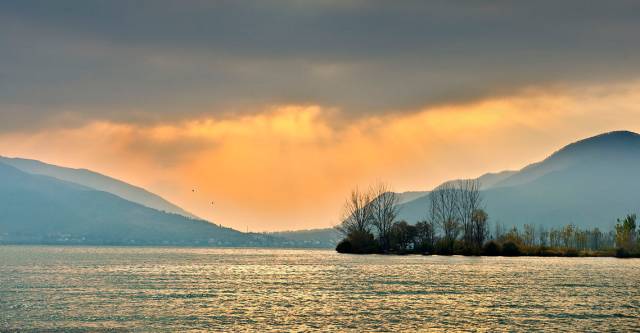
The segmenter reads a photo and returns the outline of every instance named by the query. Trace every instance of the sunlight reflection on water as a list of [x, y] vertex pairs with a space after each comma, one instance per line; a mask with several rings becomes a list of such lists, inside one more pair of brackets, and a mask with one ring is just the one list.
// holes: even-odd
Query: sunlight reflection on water
[[332, 251], [264, 249], [222, 249], [1, 246], [0, 251], [0, 330], [133, 329], [137, 331], [287, 331], [334, 330], [338, 331], [501, 330], [640, 331], [640, 259], [623, 260], [610, 258], [498, 258], [340, 255]]

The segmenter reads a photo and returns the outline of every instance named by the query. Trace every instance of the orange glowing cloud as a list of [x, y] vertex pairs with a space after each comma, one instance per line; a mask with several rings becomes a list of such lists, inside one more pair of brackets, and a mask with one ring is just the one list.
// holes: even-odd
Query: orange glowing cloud
[[519, 167], [542, 158], [568, 142], [600, 132], [623, 128], [637, 131], [640, 126], [640, 84], [633, 83], [618, 86], [542, 91], [526, 91], [513, 96], [490, 98], [470, 103], [435, 107], [407, 112], [391, 112], [384, 115], [348, 118], [339, 110], [316, 105], [285, 105], [268, 107], [252, 114], [221, 118], [207, 117], [172, 123], [145, 125], [96, 121], [77, 128], [44, 130], [36, 133], [11, 133], [0, 136], [0, 152], [5, 155], [37, 158], [52, 163], [92, 169], [144, 187], [165, 197], [198, 215], [232, 227], [257, 231], [325, 227], [336, 224], [343, 198], [351, 187], [384, 179], [398, 191], [428, 189], [447, 179], [476, 176], [485, 172]]

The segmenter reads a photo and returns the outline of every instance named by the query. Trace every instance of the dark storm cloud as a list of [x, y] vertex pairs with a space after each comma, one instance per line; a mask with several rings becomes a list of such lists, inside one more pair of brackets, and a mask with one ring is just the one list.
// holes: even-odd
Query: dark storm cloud
[[0, 130], [29, 126], [99, 118], [132, 121], [168, 120], [208, 113], [228, 112], [271, 103], [316, 103], [338, 107], [350, 114], [406, 109], [433, 103], [451, 102], [508, 92], [524, 86], [582, 82], [595, 83], [636, 78], [640, 71], [640, 19], [640, 2], [634, 1], [415, 1], [392, 2], [388, 1], [146, 1], [16, 1], [0, 1]]

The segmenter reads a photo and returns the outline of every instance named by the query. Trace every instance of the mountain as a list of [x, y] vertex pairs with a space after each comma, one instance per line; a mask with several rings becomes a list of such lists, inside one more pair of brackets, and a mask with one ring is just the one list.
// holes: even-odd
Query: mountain
[[146, 190], [107, 176], [85, 169], [77, 169], [62, 167], [45, 163], [35, 160], [16, 158], [0, 157], [0, 162], [14, 167], [22, 171], [33, 174], [44, 175], [82, 185], [94, 189], [114, 194], [124, 199], [161, 211], [178, 214], [188, 217], [198, 218], [179, 207], [156, 195]]
[[[147, 191], [90, 171], [63, 168], [29, 160], [1, 158], [0, 163], [0, 243], [139, 244], [211, 245], [234, 246], [278, 246], [333, 247], [339, 236], [333, 228], [260, 234], [246, 234], [186, 216], [188, 213]], [[493, 223], [499, 222], [508, 226], [530, 223], [552, 227], [573, 223], [581, 227], [598, 227], [609, 231], [617, 217], [636, 212], [640, 207], [640, 135], [633, 132], [619, 131], [607, 133], [573, 143], [557, 151], [544, 160], [530, 165], [520, 170], [486, 174], [478, 178], [486, 209]], [[400, 218], [414, 223], [427, 217], [430, 191], [400, 193]]]
[[0, 162], [0, 243], [61, 244], [182, 245], [253, 246], [281, 246], [287, 243], [276, 237], [259, 234], [245, 234], [232, 229], [219, 226], [201, 220], [193, 219], [177, 214], [163, 212], [124, 199], [111, 193], [100, 191], [81, 185], [47, 176], [28, 173], [6, 164]]
[[[582, 227], [598, 227], [609, 230], [617, 217], [637, 211], [640, 207], [640, 135], [632, 132], [618, 131], [603, 134], [573, 143], [554, 153], [544, 160], [530, 165], [516, 172], [508, 172], [504, 178], [488, 186], [484, 186], [482, 192], [487, 211], [492, 221], [512, 225], [520, 225], [527, 223], [549, 226], [559, 226], [573, 223]], [[430, 198], [426, 195], [401, 205], [401, 218], [413, 222], [425, 218]]]
[[429, 193], [429, 191], [406, 191], [408, 192], [404, 192], [398, 193], [398, 203], [401, 204], [412, 201]]
[[[576, 142], [566, 146], [553, 154], [541, 162], [532, 164], [515, 173], [503, 180], [497, 183], [492, 187], [498, 187], [513, 186], [528, 183], [552, 172], [572, 169], [582, 165], [592, 166], [615, 167], [635, 163], [640, 156], [640, 135], [629, 131], [617, 131], [599, 135]], [[611, 175], [606, 173], [601, 175], [605, 177]]]
[[[502, 171], [497, 173], [487, 173], [475, 179], [480, 183], [480, 189], [483, 190], [495, 187], [502, 182], [517, 173], [516, 171]], [[453, 184], [462, 180], [463, 179], [458, 179], [454, 180], [448, 181], [440, 185], [436, 188], [447, 185]], [[423, 192], [425, 195], [429, 192]]]

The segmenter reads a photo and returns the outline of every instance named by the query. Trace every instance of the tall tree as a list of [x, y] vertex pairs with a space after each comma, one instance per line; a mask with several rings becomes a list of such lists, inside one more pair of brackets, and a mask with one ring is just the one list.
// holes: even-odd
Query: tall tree
[[549, 235], [550, 241], [550, 246], [553, 247], [559, 247], [560, 245], [560, 231], [552, 227]]
[[575, 227], [572, 223], [563, 227], [560, 234], [563, 244], [565, 248], [570, 248], [572, 245], [572, 240], [574, 239], [574, 235]]
[[455, 186], [456, 186], [455, 196], [456, 200], [455, 205], [457, 215], [463, 231], [463, 239], [468, 246], [474, 244], [474, 213], [480, 209], [482, 199], [479, 191], [480, 185], [478, 180], [462, 180], [456, 182]]
[[429, 197], [430, 203], [430, 220], [442, 230], [442, 239], [445, 243], [447, 250], [452, 251], [454, 243], [460, 232], [460, 226], [458, 214], [457, 190], [454, 185], [448, 183], [439, 187], [430, 193]]
[[591, 249], [597, 250], [601, 248], [602, 244], [603, 235], [599, 228], [598, 229], [597, 227], [592, 230], [591, 235], [590, 245]]
[[342, 217], [342, 223], [335, 228], [348, 237], [350, 234], [361, 233], [361, 234], [370, 233], [373, 219], [371, 203], [371, 196], [369, 192], [363, 192], [356, 188], [350, 192], [350, 195], [344, 205]]
[[539, 226], [538, 235], [538, 245], [544, 247], [546, 247], [548, 244], [549, 233], [546, 228], [542, 225]]
[[535, 226], [532, 224], [525, 224], [524, 226], [523, 239], [524, 244], [528, 246], [533, 246], [535, 241]]
[[391, 191], [387, 185], [383, 183], [380, 183], [370, 189], [370, 196], [373, 198], [370, 205], [371, 205], [372, 224], [377, 233], [381, 249], [385, 251], [390, 249], [390, 236], [392, 228], [399, 211], [398, 206], [399, 199], [397, 194]]
[[474, 247], [479, 250], [483, 245], [488, 233], [488, 214], [484, 210], [480, 209], [476, 209], [473, 214], [471, 219], [472, 225], [472, 236]]
[[575, 229], [574, 236], [575, 240], [574, 243], [574, 247], [577, 249], [583, 250], [587, 248], [588, 235], [587, 231], [582, 230], [578, 228]]
[[623, 220], [618, 219], [615, 227], [616, 233], [616, 246], [623, 249], [628, 251], [632, 251], [636, 245], [636, 236], [637, 238], [636, 229], [636, 214], [627, 215]]
[[499, 241], [503, 239], [506, 228], [503, 223], [497, 222], [495, 224], [495, 229], [494, 233], [493, 238], [494, 239]]

